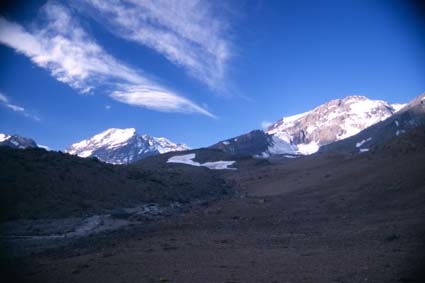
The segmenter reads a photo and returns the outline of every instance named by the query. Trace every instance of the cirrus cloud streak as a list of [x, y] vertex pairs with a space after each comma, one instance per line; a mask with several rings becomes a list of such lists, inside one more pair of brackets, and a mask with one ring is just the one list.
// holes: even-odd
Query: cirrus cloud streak
[[117, 36], [150, 48], [163, 56], [172, 63], [182, 67], [191, 75], [207, 85], [211, 88], [220, 90], [223, 86], [227, 63], [231, 56], [231, 43], [227, 37], [229, 24], [223, 15], [223, 11], [214, 11], [213, 2], [198, 0], [116, 0], [112, 1], [92, 0], [81, 0], [89, 9], [94, 10], [89, 14], [108, 26], [108, 31], [112, 31]]
[[169, 92], [164, 91], [163, 89], [137, 85], [123, 85], [120, 90], [117, 90], [111, 93], [111, 97], [120, 102], [152, 109], [163, 112], [197, 113], [203, 114], [212, 118], [216, 118], [215, 116], [201, 107], [193, 103], [187, 99], [176, 95], [173, 95]]
[[19, 105], [11, 103], [9, 98], [5, 95], [2, 93], [0, 93], [0, 104], [1, 104], [15, 112], [19, 113], [28, 118], [30, 118], [38, 122], [41, 120], [38, 116], [31, 114], [23, 107]]
[[[38, 66], [48, 70], [53, 77], [77, 90], [82, 93], [89, 93], [101, 86], [106, 86], [111, 90], [107, 95], [116, 100], [128, 104], [166, 112], [197, 113], [213, 117], [211, 113], [189, 100], [162, 86], [158, 83], [144, 76], [142, 72], [123, 63], [105, 51], [79, 24], [75, 17], [69, 9], [62, 5], [50, 2], [43, 6], [41, 13], [43, 21], [30, 31], [17, 23], [12, 22], [0, 16], [0, 43], [8, 46], [20, 53], [30, 58], [32, 62]], [[144, 99], [134, 100], [134, 89], [144, 89]], [[125, 94], [126, 89], [131, 91]], [[119, 87], [125, 84], [125, 88]]]

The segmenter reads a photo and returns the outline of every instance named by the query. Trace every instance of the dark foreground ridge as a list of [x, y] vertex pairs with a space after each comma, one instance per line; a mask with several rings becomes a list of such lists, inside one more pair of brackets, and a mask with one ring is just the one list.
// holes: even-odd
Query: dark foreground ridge
[[157, 203], [163, 205], [168, 205], [175, 202], [187, 203], [196, 200], [203, 200], [214, 199], [231, 193], [231, 184], [227, 184], [224, 179], [205, 168], [198, 167], [188, 168], [173, 165], [163, 162], [144, 166], [136, 164], [129, 166], [118, 166], [104, 163], [95, 158], [86, 159], [59, 152], [51, 152], [38, 148], [31, 148], [20, 150], [0, 146], [0, 183], [3, 187], [0, 191], [1, 209], [0, 220], [57, 218], [104, 213], [116, 208], [133, 206], [149, 203]]

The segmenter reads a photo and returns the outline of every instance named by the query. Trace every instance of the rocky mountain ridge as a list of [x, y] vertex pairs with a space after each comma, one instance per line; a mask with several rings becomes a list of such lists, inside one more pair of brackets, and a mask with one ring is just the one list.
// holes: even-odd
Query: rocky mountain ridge
[[312, 154], [318, 151], [320, 147], [348, 138], [375, 124], [387, 119], [403, 108], [407, 104], [393, 104], [380, 100], [371, 100], [364, 96], [348, 96], [347, 98], [332, 100], [309, 111], [299, 114], [283, 118], [274, 123], [262, 132], [259, 130], [214, 144], [212, 147], [217, 148], [230, 153], [239, 154], [248, 154], [265, 157], [272, 155], [307, 155]]
[[[351, 96], [341, 99], [332, 100], [309, 111], [280, 119], [264, 130], [255, 130], [245, 134], [216, 143], [209, 147], [234, 155], [241, 155], [261, 157], [279, 156], [292, 157], [313, 154], [320, 149], [340, 148], [340, 144], [344, 144], [344, 151], [361, 152], [367, 151], [366, 145], [377, 144], [382, 139], [395, 135], [401, 135], [413, 127], [416, 122], [421, 123], [423, 99], [423, 94], [408, 104], [393, 104], [380, 100], [372, 100], [362, 96]], [[184, 151], [189, 149], [186, 145], [174, 143], [165, 138], [152, 137], [148, 135], [138, 135], [134, 128], [123, 129], [111, 128], [89, 138], [73, 144], [65, 152], [83, 157], [96, 157], [105, 162], [115, 164], [129, 164], [154, 155], [175, 151]], [[0, 144], [21, 148], [38, 146], [34, 141], [16, 136], [12, 136], [2, 134]], [[390, 128], [386, 130], [374, 130], [373, 134], [368, 132], [363, 136], [362, 132], [370, 128], [375, 129], [377, 124]], [[18, 139], [33, 141], [19, 146]], [[346, 139], [347, 143], [340, 143]], [[381, 139], [378, 135], [384, 135]], [[355, 139], [349, 139], [355, 135]], [[413, 121], [411, 117], [416, 117]]]

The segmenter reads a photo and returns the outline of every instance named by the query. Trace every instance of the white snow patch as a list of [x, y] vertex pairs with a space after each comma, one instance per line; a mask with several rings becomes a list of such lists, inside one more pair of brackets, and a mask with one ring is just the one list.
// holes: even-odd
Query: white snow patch
[[397, 130], [396, 132], [396, 136], [400, 136], [398, 135], [405, 133], [405, 130]]
[[383, 104], [385, 102], [378, 100], [371, 100], [368, 99], [364, 100], [356, 101], [350, 105], [350, 108], [353, 112], [361, 114], [362, 113], [369, 113], [372, 109], [379, 108], [379, 106]]
[[359, 150], [361, 154], [362, 153], [367, 152], [370, 150], [367, 148], [363, 148]]
[[6, 134], [0, 133], [0, 142], [2, 142], [9, 139], [10, 137], [10, 136]]
[[196, 157], [196, 153], [192, 153], [190, 154], [182, 155], [170, 157], [167, 161], [167, 163], [178, 163], [185, 164], [198, 167], [200, 166], [215, 170], [221, 170], [225, 169], [232, 170], [236, 170], [236, 168], [229, 168], [228, 166], [234, 165], [235, 161], [220, 161], [212, 162], [200, 163], [192, 160]]
[[136, 130], [134, 128], [130, 128], [128, 129], [113, 129], [112, 131], [108, 132], [104, 135], [101, 134], [94, 136], [93, 140], [96, 142], [97, 141], [108, 144], [108, 148], [114, 148], [119, 145], [127, 141], [132, 137], [135, 135]]
[[313, 125], [309, 125], [311, 126], [308, 126], [306, 130], [308, 134], [309, 134], [313, 133], [316, 128], [317, 130], [317, 127]]
[[264, 158], [269, 158], [270, 156], [271, 155], [267, 152], [264, 152], [260, 155]]
[[356, 127], [355, 125], [348, 124], [342, 125], [342, 127], [345, 131], [342, 135], [338, 136], [337, 135], [337, 140], [342, 140], [355, 135], [361, 131], [361, 128]]
[[318, 142], [314, 141], [309, 142], [311, 143], [305, 144], [297, 144], [298, 150], [297, 152], [304, 155], [309, 155], [314, 153], [318, 151], [320, 146], [319, 147]]
[[253, 155], [254, 158], [269, 158], [270, 156], [271, 155], [267, 152], [263, 152], [260, 154]]
[[274, 137], [275, 137], [289, 144], [291, 144], [291, 137], [289, 133], [285, 131], [280, 131], [282, 132], [277, 132], [273, 134], [272, 134], [274, 139]]
[[200, 166], [206, 167], [210, 169], [217, 170], [226, 170], [224, 169], [232, 170], [236, 170], [236, 168], [229, 168], [228, 166], [234, 165], [235, 161], [216, 161], [214, 162], [208, 162], [200, 164]]
[[227, 141], [226, 141], [221, 142], [225, 145], [228, 145], [231, 144]]
[[391, 104], [391, 106], [395, 111], [396, 112], [397, 112], [407, 105], [407, 103], [401, 104], [403, 103], [394, 103], [396, 104]]
[[38, 145], [40, 144], [36, 145], [40, 148], [45, 149], [47, 151], [51, 151], [51, 148], [47, 146], [43, 145]]
[[91, 155], [93, 151], [91, 150], [86, 150], [81, 152], [77, 155], [80, 157], [81, 157], [85, 158], [91, 156]]
[[399, 126], [399, 124], [398, 120], [395, 120], [395, 123], [398, 128]]
[[200, 166], [200, 163], [196, 162], [195, 162], [191, 159], [194, 159], [196, 156], [195, 152], [190, 154], [176, 156], [174, 156], [168, 159], [167, 163], [181, 163], [196, 166]]
[[372, 140], [372, 138], [370, 137], [368, 138], [363, 140], [357, 143], [356, 144], [357, 149], [358, 148], [362, 146], [363, 144]]

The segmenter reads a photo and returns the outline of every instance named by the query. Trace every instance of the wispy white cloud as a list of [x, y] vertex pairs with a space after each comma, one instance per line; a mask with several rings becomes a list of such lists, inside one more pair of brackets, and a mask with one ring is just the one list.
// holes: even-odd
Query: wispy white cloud
[[114, 91], [111, 95], [114, 99], [124, 103], [150, 108], [158, 111], [169, 112], [194, 113], [200, 113], [215, 119], [216, 117], [201, 107], [182, 97], [165, 92], [163, 89], [157, 89], [146, 86], [125, 85], [119, 90]]
[[109, 24], [116, 35], [125, 39], [136, 42], [153, 49], [175, 64], [183, 67], [192, 75], [212, 88], [217, 89], [223, 88], [223, 81], [225, 77], [227, 63], [231, 55], [231, 44], [227, 37], [229, 24], [223, 15], [224, 11], [214, 11], [214, 1], [196, 0], [119, 0], [112, 1], [94, 0], [82, 0], [87, 6], [95, 9], [95, 13], [90, 13], [95, 17]]
[[267, 130], [273, 123], [268, 121], [262, 121], [261, 124], [261, 126], [263, 130]]
[[[176, 97], [188, 102], [175, 105], [163, 105], [164, 111], [185, 113], [194, 112], [212, 116], [209, 112], [190, 101], [163, 87], [151, 79], [149, 79], [139, 71], [121, 62], [109, 54], [88, 35], [75, 18], [70, 10], [63, 6], [49, 1], [42, 9], [43, 22], [30, 31], [18, 24], [11, 22], [0, 16], [0, 42], [27, 56], [37, 65], [50, 71], [51, 75], [60, 81], [67, 84], [83, 93], [88, 93], [100, 86], [107, 86], [113, 91], [109, 94], [113, 99], [129, 104], [157, 110], [161, 108], [151, 106], [163, 103], [170, 103], [177, 102]], [[124, 99], [125, 94], [122, 88], [117, 89], [116, 85], [123, 84], [149, 90], [156, 90], [162, 94], [156, 97], [154, 92], [142, 103], [132, 103], [132, 99]], [[117, 99], [114, 91], [120, 91], [121, 98]], [[163, 98], [169, 96], [168, 100]], [[134, 95], [129, 92], [129, 96]]]
[[5, 95], [1, 93], [0, 94], [0, 104], [12, 110], [13, 111], [21, 114], [36, 121], [40, 121], [40, 118], [37, 116], [29, 113], [24, 107], [11, 103], [9, 98]]

